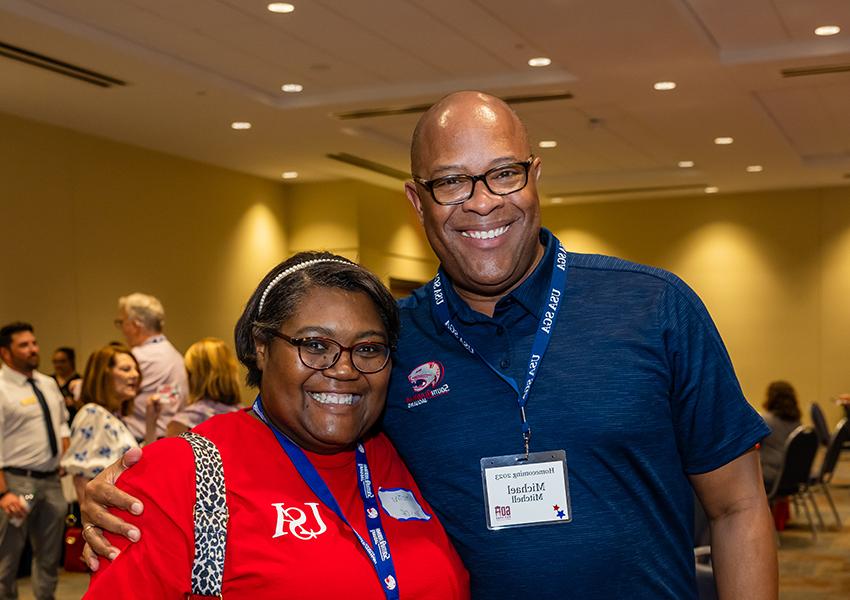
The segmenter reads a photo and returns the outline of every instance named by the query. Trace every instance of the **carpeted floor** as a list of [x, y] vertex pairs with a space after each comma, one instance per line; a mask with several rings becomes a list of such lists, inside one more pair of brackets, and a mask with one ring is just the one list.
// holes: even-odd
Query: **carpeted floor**
[[[819, 493], [814, 494], [827, 529], [818, 529], [817, 540], [813, 539], [804, 515], [793, 514], [788, 528], [779, 535], [780, 600], [850, 600], [850, 452], [844, 452], [837, 469], [831, 491], [843, 523], [842, 531], [837, 529], [834, 516], [824, 496]], [[816, 460], [816, 465], [821, 460], [820, 455]]]
[[[818, 504], [827, 529], [818, 529], [817, 541], [813, 540], [805, 517], [793, 514], [786, 530], [779, 534], [780, 600], [850, 600], [850, 452], [845, 452], [838, 466], [832, 490], [844, 527], [840, 532], [836, 529], [833, 515], [824, 497], [816, 493]], [[62, 572], [55, 600], [79, 600], [87, 587], [88, 575]], [[20, 600], [33, 600], [28, 580], [19, 580]]]

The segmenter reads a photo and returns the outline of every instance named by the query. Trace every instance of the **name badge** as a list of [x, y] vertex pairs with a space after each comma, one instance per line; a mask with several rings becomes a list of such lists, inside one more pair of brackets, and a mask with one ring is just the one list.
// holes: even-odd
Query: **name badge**
[[26, 406], [33, 405], [37, 403], [36, 397], [34, 396], [30, 396], [21, 400], [20, 403], [21, 406]]
[[393, 489], [387, 489], [379, 488], [378, 495], [381, 505], [388, 515], [400, 521], [415, 520], [429, 521], [432, 517], [427, 514], [419, 503], [411, 490], [401, 488]]
[[526, 454], [481, 458], [481, 467], [488, 529], [495, 530], [511, 527], [565, 523], [572, 521], [567, 474], [566, 454], [564, 450], [530, 453], [526, 461]]

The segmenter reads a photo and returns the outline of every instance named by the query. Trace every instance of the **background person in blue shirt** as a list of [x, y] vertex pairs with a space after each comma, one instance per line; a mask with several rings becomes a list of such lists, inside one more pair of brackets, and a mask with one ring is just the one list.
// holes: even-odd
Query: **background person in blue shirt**
[[[570, 523], [488, 530], [479, 460], [522, 451], [517, 395], [509, 380], [524, 381], [536, 332], [551, 305], [550, 278], [559, 256], [557, 239], [541, 227], [536, 183], [541, 173], [541, 159], [532, 155], [525, 128], [510, 108], [497, 98], [476, 92], [459, 92], [444, 98], [423, 115], [414, 134], [411, 153], [413, 179], [404, 188], [440, 261], [441, 296], [463, 340], [477, 351], [472, 355], [437, 317], [433, 281], [401, 303], [402, 335], [396, 355], [384, 426], [451, 535], [470, 572], [474, 598], [496, 598], [695, 598], [692, 488], [701, 499], [712, 522], [714, 564], [721, 598], [776, 598], [777, 569], [772, 527], [754, 445], [769, 432], [743, 397], [723, 345], [702, 303], [686, 285], [667, 272], [607, 257], [566, 254], [567, 278], [548, 348], [538, 364], [528, 403], [532, 451], [566, 450], [572, 519]], [[90, 519], [114, 531], [131, 531], [91, 503], [87, 508]], [[133, 500], [108, 490], [105, 480], [91, 492], [129, 509]], [[109, 550], [92, 531], [88, 536], [100, 552]]]

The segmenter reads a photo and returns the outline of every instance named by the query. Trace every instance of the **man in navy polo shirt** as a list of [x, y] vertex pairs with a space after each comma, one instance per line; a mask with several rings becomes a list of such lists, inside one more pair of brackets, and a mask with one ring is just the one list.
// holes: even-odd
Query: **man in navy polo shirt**
[[[692, 545], [695, 489], [712, 521], [714, 567], [721, 597], [756, 599], [777, 597], [777, 569], [772, 527], [754, 447], [769, 431], [744, 398], [721, 340], [701, 301], [685, 284], [667, 272], [608, 257], [570, 254], [541, 226], [536, 183], [541, 171], [540, 157], [532, 157], [525, 128], [514, 113], [499, 99], [475, 92], [459, 92], [446, 97], [423, 115], [414, 134], [411, 154], [414, 179], [405, 189], [442, 264], [436, 279], [402, 302], [402, 335], [396, 355], [384, 425], [456, 545], [471, 574], [474, 598], [582, 598], [679, 599], [696, 597]], [[129, 528], [95, 509], [99, 523], [122, 533]], [[131, 499], [118, 492], [114, 504], [129, 508]]]
[[[721, 598], [776, 598], [777, 568], [772, 526], [754, 447], [769, 431], [745, 400], [720, 337], [699, 298], [671, 273], [608, 257], [566, 253], [551, 233], [541, 228], [537, 186], [542, 160], [532, 155], [525, 128], [513, 111], [497, 98], [474, 92], [460, 92], [444, 98], [422, 117], [414, 134], [411, 156], [413, 179], [405, 190], [442, 265], [436, 279], [402, 302], [402, 337], [396, 354], [384, 426], [452, 537], [471, 574], [474, 598], [694, 598], [693, 493], [695, 489], [712, 521], [714, 567]], [[487, 490], [482, 481], [482, 460], [526, 453], [526, 441], [532, 454], [564, 450], [568, 502], [554, 504], [530, 526], [513, 526], [510, 517], [538, 495], [516, 475], [535, 471], [532, 464], [512, 474], [506, 466]], [[502, 492], [509, 493], [503, 506], [492, 502]]]

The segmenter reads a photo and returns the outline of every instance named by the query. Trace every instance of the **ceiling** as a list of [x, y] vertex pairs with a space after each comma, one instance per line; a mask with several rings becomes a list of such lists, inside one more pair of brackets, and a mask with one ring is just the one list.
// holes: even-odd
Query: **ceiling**
[[[452, 90], [474, 88], [509, 97], [572, 95], [565, 99], [527, 102], [514, 106], [528, 125], [533, 142], [557, 140], [557, 148], [534, 150], [544, 158], [543, 201], [569, 202], [704, 192], [707, 185], [725, 192], [850, 184], [850, 0], [461, 0], [290, 0], [296, 11], [286, 14], [269, 13], [263, 0], [0, 0], [0, 42], [125, 81], [126, 85], [101, 87], [0, 56], [0, 111], [269, 178], [280, 179], [282, 171], [298, 171], [300, 182], [352, 177], [400, 190], [400, 181], [391, 174], [408, 171], [408, 144], [418, 113], [341, 118], [346, 112], [428, 105]], [[342, 153], [385, 168], [386, 175], [329, 158]], [[842, 26], [839, 35], [818, 38], [813, 29], [825, 24]], [[831, 72], [784, 77], [783, 70], [810, 71], [817, 66]], [[551, 66], [530, 68], [529, 58], [550, 56]], [[283, 93], [282, 83], [302, 83], [302, 93]], [[676, 81], [673, 91], [655, 91], [653, 82]], [[251, 130], [233, 131], [232, 121], [251, 121]], [[717, 136], [733, 136], [732, 145], [715, 145]], [[748, 165], [762, 165], [762, 172], [747, 173]], [[695, 162], [691, 169], [677, 166], [683, 159]]]

